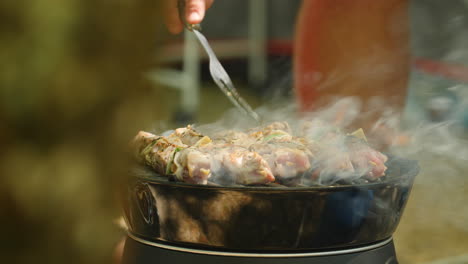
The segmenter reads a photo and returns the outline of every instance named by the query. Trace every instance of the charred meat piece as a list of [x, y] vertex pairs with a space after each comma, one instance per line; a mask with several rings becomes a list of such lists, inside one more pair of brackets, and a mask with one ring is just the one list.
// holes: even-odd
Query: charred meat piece
[[226, 144], [212, 144], [199, 149], [206, 153], [210, 153], [212, 156], [212, 167], [213, 181], [225, 184], [231, 184], [254, 185], [263, 184], [273, 182], [275, 178], [268, 164], [262, 156], [256, 152], [247, 149], [243, 147]]
[[134, 156], [137, 160], [142, 161], [144, 156], [143, 152], [149, 145], [154, 143], [156, 139], [160, 137], [153, 134], [143, 131], [139, 131], [139, 132], [130, 143], [131, 147], [134, 151]]
[[240, 148], [233, 148], [228, 151], [226, 151], [221, 155], [222, 159], [222, 164], [227, 173], [232, 176], [236, 183], [245, 185], [262, 184], [273, 182], [275, 178], [267, 162], [261, 155], [256, 152], [250, 151], [246, 149]]
[[207, 185], [208, 180], [211, 176], [211, 167], [212, 159], [211, 155], [202, 152], [193, 148], [186, 148], [176, 153], [170, 169], [170, 173], [174, 174], [178, 180], [189, 183]]
[[349, 154], [345, 151], [337, 147], [331, 146], [322, 147], [320, 152], [315, 154], [315, 159], [312, 165], [314, 170], [312, 174], [312, 179], [319, 179], [323, 182], [332, 181], [337, 178], [344, 179], [351, 177], [355, 175], [355, 170], [351, 161]]
[[310, 154], [307, 150], [298, 148], [293, 148], [285, 146], [278, 144], [256, 144], [252, 145], [250, 149], [257, 152], [266, 160], [270, 167], [273, 174], [277, 180], [283, 180], [300, 176], [311, 168], [309, 158], [310, 160]]
[[[137, 150], [137, 159], [142, 163], [153, 168], [159, 175], [175, 175], [177, 179], [186, 182], [200, 184], [206, 184], [208, 179], [211, 175], [210, 169], [211, 165], [211, 157], [208, 155], [189, 147], [182, 142], [181, 138], [173, 136], [165, 137], [153, 135], [154, 134], [140, 131], [133, 141], [134, 148]], [[207, 137], [203, 137], [194, 144], [208, 144], [211, 142]]]
[[169, 137], [170, 138], [180, 139], [181, 142], [189, 146], [193, 146], [194, 145], [205, 136], [198, 132], [190, 125], [186, 126], [188, 127], [180, 128], [176, 129]]
[[290, 142], [294, 139], [293, 138], [290, 134], [285, 131], [281, 130], [269, 130], [271, 131], [262, 132], [261, 139], [262, 142], [265, 143], [286, 142]]
[[291, 138], [291, 130], [289, 124], [286, 122], [274, 122], [270, 124], [270, 125], [258, 127], [248, 130], [248, 133], [249, 137], [254, 138], [258, 140], [268, 141], [275, 138], [280, 137], [286, 136], [290, 138]]
[[288, 123], [286, 122], [274, 122], [266, 126], [262, 127], [258, 130], [263, 132], [266, 134], [270, 133], [271, 131], [275, 131], [280, 130], [290, 134], [292, 133], [292, 131]]
[[385, 175], [385, 171], [387, 170], [385, 163], [388, 159], [386, 155], [385, 155], [380, 152], [373, 149], [364, 141], [355, 138], [347, 140], [347, 146], [350, 153], [351, 162], [356, 170], [361, 175], [363, 175], [370, 180], [374, 180], [381, 177]]
[[[293, 138], [286, 130], [290, 131], [289, 126], [286, 122], [276, 122], [257, 131], [252, 131], [248, 134], [242, 132], [232, 131], [228, 131], [224, 133], [220, 133], [215, 136], [217, 141], [243, 147], [255, 152], [254, 156], [259, 160], [262, 157], [268, 164], [273, 175], [280, 178], [289, 178], [297, 176], [310, 169], [309, 156], [304, 152], [308, 150], [303, 145], [300, 149], [296, 145], [292, 144]], [[230, 151], [234, 150], [238, 152], [245, 152], [245, 150], [238, 148], [232, 148]], [[262, 181], [255, 180], [254, 184], [260, 184]], [[257, 153], [261, 156], [257, 158]], [[278, 143], [284, 143], [282, 146]], [[289, 143], [290, 146], [284, 146]], [[251, 181], [251, 178], [246, 181]]]
[[238, 131], [230, 130], [226, 130], [228, 131], [219, 132], [213, 135], [213, 141], [218, 144], [226, 144], [236, 146], [248, 147], [252, 144], [254, 144], [257, 140], [256, 138], [246, 133]]
[[227, 131], [219, 132], [213, 135], [213, 140], [218, 143], [223, 143], [230, 144], [236, 146], [241, 146], [247, 148], [254, 144], [260, 143], [277, 142], [290, 142], [293, 138], [290, 133], [289, 125], [285, 122], [275, 122], [268, 126], [264, 127], [260, 127], [250, 130], [246, 133], [239, 131]]
[[266, 126], [259, 127], [246, 131], [224, 131], [214, 134], [211, 138], [198, 132], [191, 126], [177, 129], [167, 137], [155, 135], [141, 131], [132, 141], [138, 161], [151, 167], [161, 175], [174, 175], [176, 180], [194, 184], [208, 184], [208, 178], [212, 182], [223, 185], [263, 185], [275, 182], [290, 185], [290, 183], [308, 181], [312, 184], [328, 184], [338, 182], [355, 182], [359, 179], [368, 180], [374, 180], [385, 175], [387, 157], [369, 146], [362, 130], [346, 135], [337, 128], [329, 125], [319, 120], [303, 122], [299, 137], [293, 136], [287, 122], [276, 122]]
[[141, 131], [133, 140], [133, 144], [137, 150], [137, 160], [151, 167], [158, 173], [162, 175], [167, 175], [168, 170], [174, 156], [176, 152], [181, 150], [187, 148], [188, 146], [182, 143], [179, 139], [162, 137], [153, 135], [153, 134]]

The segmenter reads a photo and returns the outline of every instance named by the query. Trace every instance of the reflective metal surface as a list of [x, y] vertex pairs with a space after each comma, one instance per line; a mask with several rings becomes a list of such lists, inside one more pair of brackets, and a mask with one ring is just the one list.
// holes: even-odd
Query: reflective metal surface
[[172, 263], [211, 264], [286, 264], [375, 264], [379, 263], [392, 264], [398, 264], [393, 241], [387, 241], [367, 247], [344, 251], [331, 251], [314, 253], [294, 254], [259, 254], [231, 253], [210, 251], [211, 254], [206, 254], [207, 251], [187, 249], [179, 250], [175, 247], [160, 247], [153, 244], [143, 243], [128, 237], [125, 243], [125, 247], [122, 264]]
[[229, 187], [201, 186], [157, 180], [143, 173], [134, 173], [124, 191], [124, 204], [126, 220], [132, 235], [148, 241], [183, 247], [240, 252], [257, 252], [261, 253], [276, 252], [308, 252], [359, 247], [388, 239], [396, 229], [408, 198], [414, 178], [418, 171], [416, 162], [395, 158], [389, 165], [389, 175], [385, 182], [348, 186], [285, 188], [259, 187]]
[[128, 233], [129, 238], [146, 245], [175, 251], [198, 254], [209, 255], [224, 256], [239, 257], [262, 258], [286, 258], [307, 257], [311, 257], [326, 256], [346, 254], [362, 252], [378, 248], [390, 243], [394, 239], [390, 238], [385, 240], [377, 243], [362, 247], [339, 250], [335, 250], [319, 252], [291, 253], [253, 253], [235, 252], [213, 251], [197, 249], [185, 248], [174, 246], [167, 245], [149, 241], [140, 238]]

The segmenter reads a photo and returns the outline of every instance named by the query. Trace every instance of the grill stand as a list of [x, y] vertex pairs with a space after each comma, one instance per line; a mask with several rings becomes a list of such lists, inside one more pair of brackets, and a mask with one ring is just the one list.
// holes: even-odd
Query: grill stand
[[358, 264], [398, 264], [392, 238], [385, 241], [374, 244], [369, 246], [358, 248], [334, 251], [307, 253], [277, 254], [259, 254], [209, 251], [184, 248], [164, 245], [143, 240], [130, 235], [126, 240], [122, 264], [141, 264], [154, 263], [163, 264], [167, 263], [172, 264], [186, 263], [197, 264], [257, 264]]

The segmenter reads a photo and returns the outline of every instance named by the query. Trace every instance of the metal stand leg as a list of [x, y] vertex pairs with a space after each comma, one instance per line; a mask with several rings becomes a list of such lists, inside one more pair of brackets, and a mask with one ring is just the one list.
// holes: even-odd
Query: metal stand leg
[[267, 56], [266, 51], [267, 29], [266, 23], [267, 21], [267, 0], [251, 0], [249, 3], [249, 53], [248, 57], [249, 67], [249, 84], [256, 86], [263, 84], [266, 80], [267, 74]]
[[185, 39], [183, 67], [184, 75], [182, 87], [182, 110], [190, 113], [194, 113], [197, 111], [199, 104], [200, 73], [199, 51], [199, 47], [198, 42], [194, 34], [187, 30], [185, 30], [184, 35]]

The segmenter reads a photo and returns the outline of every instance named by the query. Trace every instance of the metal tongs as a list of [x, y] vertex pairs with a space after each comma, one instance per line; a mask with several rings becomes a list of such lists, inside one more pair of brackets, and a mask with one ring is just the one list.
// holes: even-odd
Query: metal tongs
[[209, 65], [210, 73], [214, 81], [217, 85], [222, 91], [237, 108], [249, 116], [256, 121], [260, 123], [260, 117], [251, 107], [239, 94], [233, 84], [229, 76], [219, 61], [204, 35], [200, 32], [202, 27], [198, 24], [190, 24], [186, 21], [185, 16], [185, 0], [178, 0], [178, 8], [180, 20], [182, 21], [186, 29], [193, 32], [205, 50], [209, 57]]

